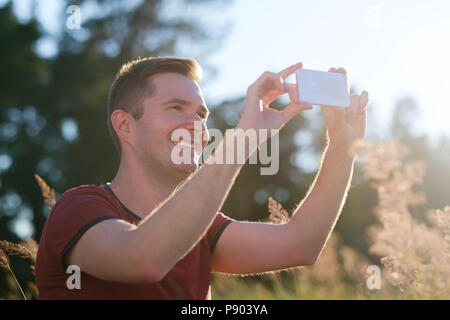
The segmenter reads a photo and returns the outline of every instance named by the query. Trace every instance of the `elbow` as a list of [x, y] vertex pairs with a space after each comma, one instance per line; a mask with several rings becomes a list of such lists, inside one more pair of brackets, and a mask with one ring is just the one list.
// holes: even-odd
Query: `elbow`
[[314, 250], [308, 254], [305, 255], [303, 263], [304, 263], [304, 266], [311, 266], [315, 264], [319, 258], [322, 252], [322, 248], [321, 248], [317, 250]]
[[160, 281], [166, 276], [167, 272], [164, 268], [159, 265], [161, 264], [154, 260], [156, 259], [149, 258], [148, 256], [142, 254], [142, 251], [141, 251], [131, 257], [130, 262], [132, 269], [134, 269], [137, 280], [136, 282], [143, 283], [155, 283]]
[[153, 264], [153, 266], [149, 266], [144, 264], [144, 265], [141, 269], [140, 274], [140, 278], [144, 281], [142, 282], [151, 283], [155, 283], [160, 281], [165, 277], [165, 273], [162, 272], [160, 268], [156, 268]]
[[294, 247], [290, 252], [290, 258], [289, 258], [293, 263], [295, 266], [299, 267], [306, 266], [310, 266], [314, 265], [317, 261], [319, 257], [320, 253], [312, 252], [311, 252], [310, 248]]
[[298, 253], [297, 251], [297, 253], [294, 258], [293, 256], [291, 260], [294, 262], [290, 264], [294, 267], [296, 267], [311, 266], [315, 264], [318, 258], [317, 256], [313, 255]]
[[159, 259], [146, 248], [141, 245], [142, 241], [130, 241], [132, 244], [128, 253], [128, 263], [130, 267], [134, 274], [135, 282], [140, 283], [155, 283], [161, 281], [165, 277], [168, 272]]
[[143, 263], [141, 260], [141, 263], [137, 264], [137, 269], [136, 271], [139, 282], [150, 283], [155, 283], [160, 281], [166, 276], [167, 272], [164, 272], [162, 268], [158, 267], [155, 263]]
[[306, 254], [304, 263], [305, 261], [305, 266], [311, 266], [315, 264], [319, 258], [322, 252], [323, 248], [321, 247], [313, 250], [312, 250]]
[[302, 249], [297, 247], [293, 252], [297, 253], [296, 254], [293, 258], [295, 262], [297, 267], [306, 266], [310, 266], [314, 265], [317, 261], [320, 255], [320, 252], [318, 252], [309, 248], [308, 249], [304, 248]]
[[315, 264], [318, 258], [317, 254], [312, 256], [308, 257], [303, 257], [302, 261], [300, 262], [300, 266], [311, 266]]
[[155, 283], [160, 281], [166, 276], [168, 272], [167, 268], [162, 267], [161, 264], [156, 261], [156, 259], [151, 259], [143, 257], [142, 258], [137, 265], [139, 270], [138, 271], [139, 276], [143, 282], [150, 283]]

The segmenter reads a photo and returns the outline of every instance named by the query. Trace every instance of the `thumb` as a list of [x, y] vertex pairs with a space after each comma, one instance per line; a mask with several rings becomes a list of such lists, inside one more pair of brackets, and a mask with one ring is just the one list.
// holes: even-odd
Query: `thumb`
[[366, 91], [362, 91], [360, 98], [360, 104], [358, 110], [358, 114], [361, 115], [365, 115], [367, 109], [368, 99], [369, 101], [368, 92]]

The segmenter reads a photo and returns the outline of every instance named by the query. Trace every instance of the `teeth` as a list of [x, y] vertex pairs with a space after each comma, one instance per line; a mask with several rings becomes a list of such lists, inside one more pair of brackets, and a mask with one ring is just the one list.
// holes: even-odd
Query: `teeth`
[[193, 148], [193, 145], [190, 144], [184, 141], [180, 141], [178, 142], [174, 142], [175, 144], [180, 146], [189, 148]]
[[178, 144], [181, 146], [182, 146], [190, 148], [192, 147], [192, 145], [186, 142], [182, 141], [180, 141], [182, 142]]

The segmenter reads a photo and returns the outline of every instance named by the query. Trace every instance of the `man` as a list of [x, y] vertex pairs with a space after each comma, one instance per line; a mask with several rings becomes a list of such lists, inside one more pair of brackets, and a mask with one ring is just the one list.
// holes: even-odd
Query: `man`
[[[54, 206], [42, 234], [36, 265], [36, 275], [40, 299], [210, 299], [210, 272], [241, 274], [251, 274], [313, 264], [320, 254], [338, 218], [351, 180], [354, 158], [348, 151], [352, 141], [364, 137], [368, 94], [352, 94], [350, 107], [346, 109], [327, 106], [321, 106], [328, 133], [328, 141], [319, 172], [306, 198], [301, 202], [288, 223], [276, 224], [237, 221], [229, 218], [219, 211], [243, 164], [219, 164], [209, 160], [198, 169], [192, 143], [173, 141], [173, 131], [183, 129], [194, 135], [195, 122], [201, 122], [201, 134], [207, 135], [206, 122], [208, 114], [199, 85], [200, 66], [192, 59], [169, 57], [138, 59], [123, 66], [111, 87], [108, 105], [108, 125], [120, 154], [120, 165], [114, 180], [102, 186], [85, 185], [66, 191]], [[289, 119], [312, 106], [299, 101], [294, 84], [288, 84], [283, 80], [303, 66], [300, 62], [278, 73], [266, 72], [248, 88], [244, 107], [237, 128], [245, 130], [280, 129]], [[192, 154], [192, 163], [175, 164], [171, 157], [175, 147]], [[267, 107], [273, 100], [287, 92], [292, 102], [281, 111]], [[224, 155], [233, 145], [233, 139], [226, 135], [214, 153]], [[247, 141], [246, 158], [251, 154], [251, 141]], [[330, 72], [347, 73], [344, 69], [330, 68]], [[71, 283], [78, 269], [80, 278]], [[204, 149], [207, 139], [202, 139]]]

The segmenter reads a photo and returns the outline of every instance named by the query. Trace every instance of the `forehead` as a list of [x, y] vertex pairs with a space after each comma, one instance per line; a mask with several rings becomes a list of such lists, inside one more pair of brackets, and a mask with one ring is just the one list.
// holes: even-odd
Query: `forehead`
[[149, 98], [156, 102], [160, 102], [167, 101], [168, 98], [177, 98], [193, 102], [197, 104], [204, 104], [203, 96], [200, 88], [195, 81], [181, 74], [175, 73], [161, 73], [151, 76], [148, 80], [152, 93]]

